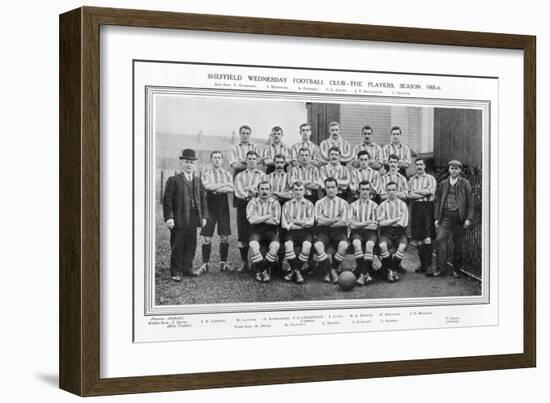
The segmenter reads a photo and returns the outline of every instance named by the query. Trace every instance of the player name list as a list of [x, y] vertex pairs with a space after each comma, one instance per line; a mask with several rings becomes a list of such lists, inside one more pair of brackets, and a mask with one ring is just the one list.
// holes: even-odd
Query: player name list
[[154, 333], [161, 332], [166, 336], [172, 334], [179, 340], [183, 339], [245, 337], [276, 336], [287, 335], [382, 331], [442, 327], [449, 327], [475, 325], [474, 323], [465, 323], [461, 315], [450, 316], [447, 309], [440, 312], [436, 309], [427, 309], [415, 307], [410, 309], [401, 309], [383, 310], [373, 309], [368, 311], [351, 309], [327, 312], [263, 312], [187, 315], [150, 316], [147, 322], [148, 331]]

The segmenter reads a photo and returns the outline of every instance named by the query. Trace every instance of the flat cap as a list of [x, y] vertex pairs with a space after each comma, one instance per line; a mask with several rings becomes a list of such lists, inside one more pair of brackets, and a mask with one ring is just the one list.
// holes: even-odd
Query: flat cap
[[448, 162], [448, 166], [453, 166], [458, 167], [462, 169], [463, 167], [463, 165], [461, 161], [457, 160], [452, 160]]

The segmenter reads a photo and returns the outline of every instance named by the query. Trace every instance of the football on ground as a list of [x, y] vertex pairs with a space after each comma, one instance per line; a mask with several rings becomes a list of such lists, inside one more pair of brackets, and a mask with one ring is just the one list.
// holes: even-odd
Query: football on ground
[[356, 279], [354, 274], [350, 271], [344, 271], [339, 275], [338, 282], [338, 283], [340, 287], [343, 291], [351, 291], [354, 287], [356, 283]]

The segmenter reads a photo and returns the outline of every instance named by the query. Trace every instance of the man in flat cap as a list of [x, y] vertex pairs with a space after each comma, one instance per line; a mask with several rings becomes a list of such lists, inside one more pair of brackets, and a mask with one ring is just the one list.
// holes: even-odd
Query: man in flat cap
[[200, 178], [194, 175], [194, 165], [197, 159], [193, 149], [184, 149], [180, 157], [183, 172], [168, 178], [165, 188], [163, 203], [163, 210], [165, 222], [170, 231], [171, 258], [170, 263], [170, 268], [172, 279], [177, 282], [181, 281], [183, 275], [196, 277], [203, 273], [201, 269], [193, 270], [192, 266], [197, 244], [197, 228], [206, 226], [208, 218], [208, 212], [205, 189]]
[[436, 244], [437, 248], [437, 267], [433, 270], [428, 267], [427, 275], [436, 277], [446, 273], [447, 252], [448, 240], [452, 236], [454, 246], [453, 253], [453, 268], [452, 275], [458, 277], [458, 271], [461, 267], [463, 255], [462, 245], [465, 232], [472, 224], [474, 216], [474, 201], [472, 189], [470, 182], [461, 176], [463, 166], [461, 162], [457, 160], [453, 160], [448, 163], [450, 176], [441, 182], [436, 192], [434, 207], [434, 223], [437, 230]]

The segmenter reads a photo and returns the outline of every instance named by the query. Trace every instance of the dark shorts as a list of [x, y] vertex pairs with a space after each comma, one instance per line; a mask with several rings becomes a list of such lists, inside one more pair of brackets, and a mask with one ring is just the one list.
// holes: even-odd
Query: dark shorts
[[273, 225], [265, 224], [259, 224], [257, 225], [250, 225], [250, 231], [249, 242], [256, 241], [262, 243], [270, 244], [275, 241], [279, 241], [278, 231], [278, 227]]
[[321, 227], [317, 227], [316, 241], [322, 242], [327, 249], [330, 246], [337, 248], [338, 243], [342, 241], [348, 241], [347, 232], [347, 227], [333, 228]]
[[408, 239], [406, 233], [405, 228], [401, 227], [383, 227], [380, 231], [379, 243], [385, 242], [389, 249], [392, 245], [397, 247], [402, 244], [408, 245]]
[[209, 192], [207, 195], [207, 202], [209, 217], [206, 226], [202, 228], [200, 235], [208, 237], [212, 237], [217, 224], [217, 234], [221, 236], [231, 235], [228, 195], [226, 194], [218, 194]]
[[236, 221], [237, 226], [238, 242], [244, 243], [248, 243], [250, 231], [250, 225], [247, 219], [246, 215], [247, 201], [242, 200], [234, 197], [234, 203], [236, 207], [237, 213]]
[[359, 240], [364, 244], [369, 241], [376, 243], [376, 242], [378, 238], [378, 234], [377, 230], [352, 230], [351, 233], [350, 237], [351, 241], [358, 240]]
[[311, 227], [306, 229], [290, 230], [282, 230], [282, 236], [283, 242], [292, 241], [295, 246], [301, 246], [304, 242], [308, 242], [313, 243], [313, 232]]
[[413, 202], [411, 206], [411, 236], [415, 241], [421, 241], [427, 238], [432, 238], [435, 236], [434, 217], [434, 209], [433, 202]]

